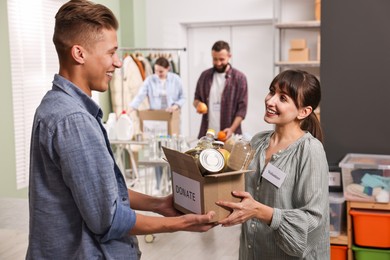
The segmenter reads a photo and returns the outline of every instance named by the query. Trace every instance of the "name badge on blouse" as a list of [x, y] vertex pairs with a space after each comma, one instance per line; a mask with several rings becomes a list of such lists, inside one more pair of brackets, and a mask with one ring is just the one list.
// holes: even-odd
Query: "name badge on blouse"
[[219, 112], [221, 108], [221, 103], [217, 102], [216, 102], [212, 104], [212, 107], [213, 111]]
[[287, 174], [282, 171], [270, 163], [269, 162], [263, 172], [262, 177], [269, 181], [270, 182], [278, 188], [280, 188], [285, 179], [285, 178]]

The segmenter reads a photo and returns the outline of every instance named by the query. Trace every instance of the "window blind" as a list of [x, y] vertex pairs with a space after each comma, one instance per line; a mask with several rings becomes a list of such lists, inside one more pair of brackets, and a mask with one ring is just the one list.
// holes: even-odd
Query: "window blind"
[[51, 88], [53, 75], [58, 72], [59, 65], [57, 55], [52, 41], [52, 37], [54, 29], [55, 15], [62, 4], [66, 2], [65, 0], [8, 0], [8, 15], [12, 86], [14, 127], [15, 135], [16, 171], [16, 177], [17, 189], [28, 187], [29, 171], [29, 161], [31, 132], [34, 113], [40, 101], [45, 93]]

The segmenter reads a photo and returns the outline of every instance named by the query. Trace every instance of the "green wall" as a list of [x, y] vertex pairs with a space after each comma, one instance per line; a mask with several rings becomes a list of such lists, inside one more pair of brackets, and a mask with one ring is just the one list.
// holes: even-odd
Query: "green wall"
[[[15, 156], [14, 133], [13, 120], [12, 97], [11, 74], [8, 27], [7, 0], [0, 0], [0, 72], [1, 84], [0, 107], [0, 178], [0, 198], [6, 197], [19, 198], [27, 198], [28, 192], [27, 188], [19, 190], [16, 189], [16, 175]], [[146, 41], [145, 32], [145, 3], [141, 0], [97, 0], [93, 2], [105, 5], [111, 9], [117, 17], [120, 23], [120, 27], [118, 33], [118, 41], [120, 46], [144, 46]], [[106, 116], [110, 110], [107, 93], [101, 94], [101, 105]]]
[[8, 27], [7, 0], [0, 0], [0, 75], [1, 83], [0, 108], [1, 129], [0, 134], [0, 197], [18, 197], [20, 198], [27, 197], [27, 189], [17, 190], [16, 187], [16, 174], [15, 157], [14, 134], [13, 120], [12, 97], [11, 79], [10, 56], [9, 46]]
[[[146, 35], [145, 31], [146, 26], [145, 13], [145, 1], [141, 0], [119, 0], [119, 14], [115, 13], [119, 21], [119, 28], [118, 37], [119, 47], [146, 47]], [[112, 112], [110, 99], [109, 92], [105, 92], [100, 94], [99, 101], [103, 111], [103, 121], [106, 121], [109, 113]], [[108, 0], [106, 1], [97, 1], [111, 8], [108, 4], [112, 2]]]

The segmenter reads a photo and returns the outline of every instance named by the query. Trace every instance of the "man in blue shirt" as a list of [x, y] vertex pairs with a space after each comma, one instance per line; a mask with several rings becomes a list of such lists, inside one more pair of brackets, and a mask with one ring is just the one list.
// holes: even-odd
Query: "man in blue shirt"
[[[47, 93], [36, 111], [32, 130], [30, 164], [30, 187], [29, 191], [30, 213], [30, 225], [29, 244], [26, 259], [139, 259], [141, 254], [138, 248], [137, 235], [183, 230], [205, 232], [216, 224], [209, 223], [213, 216], [213, 212], [203, 215], [178, 215], [172, 205], [172, 196], [156, 198], [127, 189], [123, 176], [115, 162], [105, 130], [101, 122], [102, 111], [91, 98], [91, 91], [106, 91], [115, 69], [122, 65], [117, 55], [117, 34], [118, 23], [112, 12], [104, 6], [83, 0], [73, 0], [63, 5], [56, 15], [56, 22], [53, 40], [58, 54], [60, 66], [59, 73], [54, 76], [52, 90]], [[157, 217], [138, 214], [133, 210], [145, 210], [155, 212], [167, 217]]]

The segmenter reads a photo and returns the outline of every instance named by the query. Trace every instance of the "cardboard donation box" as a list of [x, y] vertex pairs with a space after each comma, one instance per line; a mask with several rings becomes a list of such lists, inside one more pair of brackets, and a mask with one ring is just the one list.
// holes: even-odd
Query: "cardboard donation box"
[[139, 113], [141, 131], [148, 136], [157, 135], [171, 135], [180, 133], [180, 110], [177, 110], [171, 113], [164, 110], [140, 110]]
[[237, 202], [241, 200], [232, 196], [231, 192], [234, 190], [241, 191], [245, 190], [245, 174], [254, 171], [248, 170], [236, 171], [213, 174], [203, 176], [200, 171], [196, 162], [192, 156], [173, 150], [163, 147], [164, 152], [172, 171], [172, 188], [175, 208], [184, 213], [204, 214], [210, 211], [215, 211], [216, 214], [211, 222], [222, 220], [230, 214], [230, 210], [218, 206], [214, 203], [219, 200], [223, 200]]

